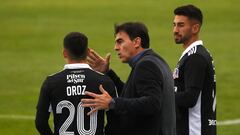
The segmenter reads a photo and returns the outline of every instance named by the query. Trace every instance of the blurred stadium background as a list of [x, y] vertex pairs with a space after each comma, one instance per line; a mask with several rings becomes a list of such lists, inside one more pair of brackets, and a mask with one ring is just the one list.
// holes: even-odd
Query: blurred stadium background
[[[240, 91], [239, 80], [240, 70], [239, 66], [240, 52], [239, 42], [240, 36], [240, 7], [239, 9], [240, 1], [236, 0], [171, 0], [71, 0], [1, 0], [0, 9], [0, 99], [0, 134], [11, 135], [38, 135], [34, 125], [34, 118], [40, 86], [47, 75], [60, 71], [65, 63], [62, 57], [62, 40], [66, 33], [73, 31], [79, 31], [85, 33], [89, 38], [89, 46], [94, 49], [102, 55], [112, 52], [111, 67], [125, 80], [130, 70], [127, 64], [124, 65], [120, 63], [113, 49], [114, 42], [113, 33], [113, 24], [129, 21], [139, 21], [143, 22], [148, 26], [151, 39], [151, 47], [167, 60], [173, 70], [183, 50], [181, 46], [174, 45], [172, 33], [173, 10], [178, 6], [185, 4], [193, 4], [201, 8], [204, 14], [204, 23], [200, 34], [205, 44], [213, 55], [215, 62], [217, 77], [217, 113], [218, 121], [235, 120], [240, 120]], [[218, 125], [218, 135], [240, 135], [240, 124], [232, 124], [230, 121], [230, 125]]]

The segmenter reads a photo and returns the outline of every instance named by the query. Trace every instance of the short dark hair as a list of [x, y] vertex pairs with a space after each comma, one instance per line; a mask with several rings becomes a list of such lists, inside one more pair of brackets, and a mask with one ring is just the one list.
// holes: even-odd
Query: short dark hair
[[88, 39], [84, 34], [77, 32], [72, 32], [68, 34], [67, 34], [64, 39], [64, 47], [69, 53], [71, 59], [78, 60], [82, 60], [86, 59], [87, 53], [88, 43]]
[[115, 24], [114, 29], [115, 27], [115, 31], [114, 35], [117, 36], [115, 35], [121, 31], [123, 31], [127, 33], [131, 40], [133, 40], [137, 37], [140, 37], [141, 39], [141, 44], [142, 48], [149, 48], [149, 44], [150, 40], [149, 38], [148, 31], [147, 27], [142, 23], [138, 22], [125, 22], [127, 23], [119, 24], [121, 25]]
[[192, 19], [197, 20], [200, 24], [201, 26], [203, 21], [203, 16], [201, 10], [197, 7], [193, 5], [189, 4], [191, 5], [186, 5], [178, 7], [174, 10], [174, 14], [177, 15], [181, 15], [186, 16], [190, 19]]

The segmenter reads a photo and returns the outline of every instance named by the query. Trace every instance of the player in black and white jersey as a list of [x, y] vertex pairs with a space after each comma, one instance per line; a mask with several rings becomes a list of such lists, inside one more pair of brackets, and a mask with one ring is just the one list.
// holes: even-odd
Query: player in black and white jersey
[[177, 135], [216, 135], [216, 90], [215, 69], [213, 64], [213, 60], [210, 53], [208, 51], [203, 45], [203, 42], [199, 38], [199, 34], [202, 23], [202, 14], [200, 9], [192, 5], [187, 5], [176, 8], [174, 11], [175, 16], [173, 24], [174, 25], [173, 30], [175, 42], [178, 44], [182, 44], [185, 50], [180, 58], [173, 75], [175, 84], [175, 89], [177, 124]]
[[[47, 77], [42, 86], [37, 107], [37, 110], [35, 123], [37, 129], [41, 135], [104, 135], [104, 110], [100, 110], [93, 114], [88, 117], [87, 113], [94, 108], [85, 107], [87, 108], [82, 107], [81, 98], [90, 98], [85, 95], [85, 91], [88, 91], [96, 93], [101, 93], [102, 87], [107, 90], [110, 95], [115, 97], [116, 96], [114, 83], [110, 79], [110, 78], [102, 74], [92, 70], [90, 66], [86, 62], [86, 58], [88, 51], [88, 39], [84, 34], [76, 32], [72, 32], [67, 35], [64, 39], [64, 46], [63, 55], [67, 62], [65, 66], [63, 71]], [[54, 119], [54, 131], [51, 130], [48, 122], [50, 113], [49, 110], [52, 110], [53, 115]], [[112, 123], [108, 123], [108, 125]]]

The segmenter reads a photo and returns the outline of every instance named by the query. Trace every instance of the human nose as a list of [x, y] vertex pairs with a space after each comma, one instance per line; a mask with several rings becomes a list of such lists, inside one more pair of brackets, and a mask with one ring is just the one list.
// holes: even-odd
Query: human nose
[[173, 26], [173, 33], [178, 33], [179, 31], [178, 27], [177, 26]]
[[115, 51], [119, 50], [119, 44], [115, 43], [114, 49]]

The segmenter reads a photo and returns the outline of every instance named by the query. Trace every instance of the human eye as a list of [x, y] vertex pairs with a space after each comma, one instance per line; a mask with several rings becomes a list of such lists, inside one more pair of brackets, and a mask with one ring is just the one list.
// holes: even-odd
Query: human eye
[[176, 23], [173, 23], [173, 27], [177, 26], [176, 25]]
[[179, 23], [178, 26], [180, 27], [184, 27], [186, 25], [183, 23]]
[[123, 42], [123, 40], [121, 39], [117, 39], [116, 42], [118, 44], [122, 44]]

